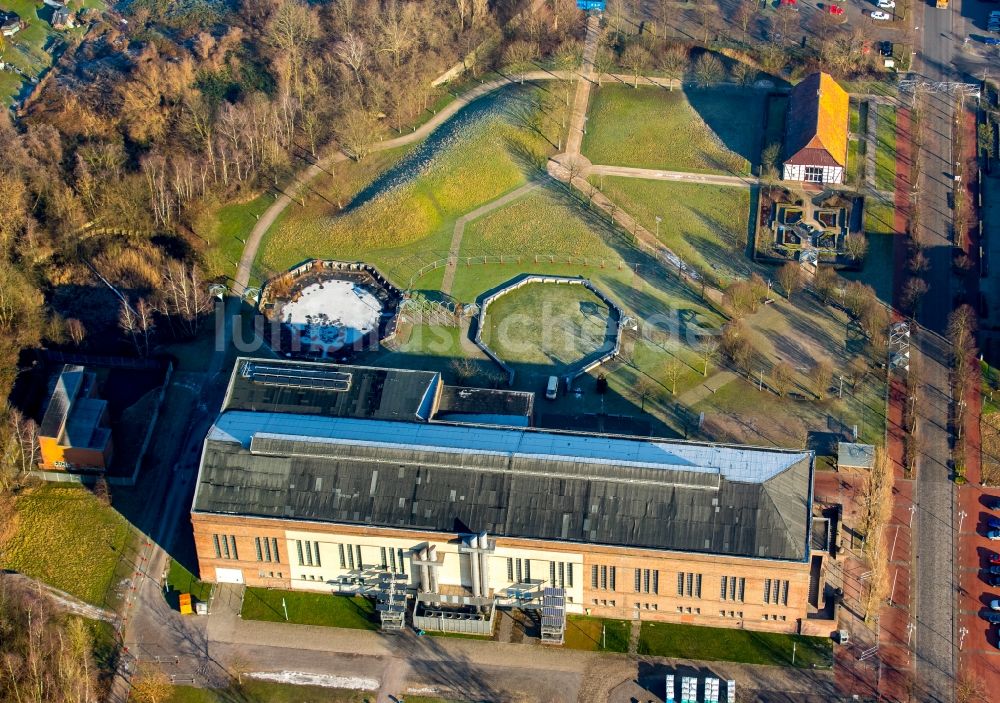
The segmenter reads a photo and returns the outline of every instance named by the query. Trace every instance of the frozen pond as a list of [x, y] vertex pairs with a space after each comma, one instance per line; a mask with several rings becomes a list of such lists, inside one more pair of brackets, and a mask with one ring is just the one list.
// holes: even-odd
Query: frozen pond
[[377, 329], [382, 311], [382, 305], [374, 293], [367, 288], [345, 280], [329, 280], [306, 286], [296, 300], [286, 303], [282, 308], [281, 315], [284, 322], [299, 333], [303, 347], [321, 348], [325, 355], [364, 338], [371, 331]]

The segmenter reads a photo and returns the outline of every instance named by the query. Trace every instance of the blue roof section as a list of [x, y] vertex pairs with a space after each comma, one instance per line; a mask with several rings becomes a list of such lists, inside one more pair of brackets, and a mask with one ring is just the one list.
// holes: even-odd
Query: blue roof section
[[714, 474], [734, 482], [763, 483], [810, 456], [808, 452], [801, 452], [754, 448], [538, 431], [528, 429], [397, 422], [390, 424], [376, 420], [231, 410], [220, 415], [209, 436], [210, 440], [237, 442], [248, 450], [254, 437], [295, 439], [303, 442], [378, 447], [416, 448], [455, 454], [492, 454], [578, 463], [588, 463]]

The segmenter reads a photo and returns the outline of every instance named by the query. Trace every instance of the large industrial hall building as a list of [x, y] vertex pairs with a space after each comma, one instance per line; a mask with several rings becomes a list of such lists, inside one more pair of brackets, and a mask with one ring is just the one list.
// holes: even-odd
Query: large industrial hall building
[[209, 581], [376, 596], [386, 611], [403, 610], [424, 625], [432, 618], [468, 617], [489, 627], [495, 607], [541, 608], [546, 597], [570, 613], [795, 632], [810, 611], [823, 558], [811, 551], [813, 455], [809, 452], [541, 430], [531, 427], [533, 394], [448, 387], [438, 373], [286, 361], [238, 359], [221, 412], [205, 440], [192, 511], [201, 578]]

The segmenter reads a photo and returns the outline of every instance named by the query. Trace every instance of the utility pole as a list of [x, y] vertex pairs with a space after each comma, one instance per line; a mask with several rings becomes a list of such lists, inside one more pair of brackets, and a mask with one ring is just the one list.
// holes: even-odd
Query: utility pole
[[659, 226], [662, 220], [662, 217], [656, 215], [655, 220], [655, 225], [656, 223], [655, 231], [656, 237], [658, 240], [659, 234]]

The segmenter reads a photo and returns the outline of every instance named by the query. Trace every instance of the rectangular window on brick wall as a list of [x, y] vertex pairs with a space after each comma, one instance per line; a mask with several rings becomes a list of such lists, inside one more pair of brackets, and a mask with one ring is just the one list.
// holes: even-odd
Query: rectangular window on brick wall
[[212, 534], [216, 559], [236, 560], [239, 559], [235, 535], [217, 534]]
[[616, 580], [617, 574], [616, 567], [604, 565], [596, 566], [592, 566], [592, 588], [596, 589], [612, 591], [616, 591]]
[[778, 604], [787, 605], [788, 601], [789, 580], [779, 580], [765, 579], [763, 593], [764, 597], [762, 601], [766, 604]]
[[677, 582], [677, 596], [688, 597], [701, 598], [702, 590], [702, 574], [689, 572], [679, 572]]
[[724, 601], [743, 602], [745, 587], [745, 577], [722, 576], [720, 580], [720, 599]]
[[658, 594], [658, 571], [653, 569], [635, 569], [635, 591], [638, 593], [648, 593]]

